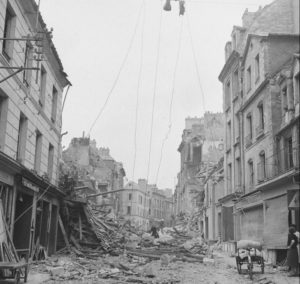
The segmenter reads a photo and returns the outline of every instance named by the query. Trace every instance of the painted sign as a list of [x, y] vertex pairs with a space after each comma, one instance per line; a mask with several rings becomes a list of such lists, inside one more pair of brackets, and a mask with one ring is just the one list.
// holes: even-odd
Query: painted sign
[[24, 186], [36, 192], [39, 192], [39, 187], [35, 185], [28, 180], [23, 177], [22, 176], [22, 180], [21, 181], [23, 186]]

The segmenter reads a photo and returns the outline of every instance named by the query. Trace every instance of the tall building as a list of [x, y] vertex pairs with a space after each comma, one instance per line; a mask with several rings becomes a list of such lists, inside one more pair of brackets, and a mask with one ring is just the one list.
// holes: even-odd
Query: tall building
[[223, 85], [223, 93], [225, 120], [225, 154], [224, 158], [225, 182], [225, 195], [220, 200], [223, 211], [223, 225], [226, 229], [226, 233], [222, 237], [223, 241], [228, 242], [241, 239], [251, 239], [263, 242], [266, 257], [275, 262], [277, 252], [286, 249], [286, 233], [290, 224], [295, 223], [299, 230], [299, 206], [289, 207], [290, 200], [299, 196], [299, 132], [299, 0], [277, 0], [253, 13], [246, 10], [242, 18], [243, 26], [234, 26], [231, 36], [231, 41], [225, 45], [225, 56], [226, 62], [220, 74], [219, 78]]
[[203, 192], [204, 188], [202, 179], [199, 178], [199, 174], [205, 167], [218, 162], [223, 155], [223, 134], [224, 130], [223, 123], [223, 113], [212, 113], [206, 112], [202, 118], [193, 117], [193, 118], [188, 117], [185, 121], [185, 128], [182, 135], [182, 140], [178, 149], [181, 158], [180, 171], [178, 174], [178, 183], [175, 192], [175, 211], [177, 215], [183, 213], [192, 214], [198, 211], [203, 204], [203, 200], [204, 196]]
[[58, 165], [61, 149], [62, 101], [64, 88], [70, 84], [56, 49], [52, 41], [52, 36], [38, 11], [35, 1], [31, 0], [20, 1], [16, 0], [0, 0], [0, 54], [0, 185], [0, 197], [2, 201], [4, 215], [10, 229], [16, 249], [21, 250], [23, 254], [29, 254], [34, 244], [39, 240], [39, 244], [44, 247], [49, 255], [56, 251], [57, 219], [59, 208], [59, 199], [65, 195], [58, 187]]

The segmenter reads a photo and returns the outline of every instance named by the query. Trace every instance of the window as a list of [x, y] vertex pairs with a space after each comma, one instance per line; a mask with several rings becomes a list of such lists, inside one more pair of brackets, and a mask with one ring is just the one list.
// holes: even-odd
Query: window
[[248, 132], [249, 138], [250, 139], [252, 140], [253, 136], [253, 131], [252, 120], [252, 116], [253, 115], [249, 114], [247, 116]]
[[[12, 10], [8, 3], [7, 4], [6, 12], [5, 16], [4, 27], [3, 37], [6, 38], [11, 38], [14, 36], [15, 20], [15, 15]], [[9, 40], [3, 40], [2, 47], [2, 52], [4, 56], [5, 56], [7, 60], [10, 60], [12, 56], [13, 50], [13, 42], [15, 41]]]
[[248, 93], [251, 89], [252, 84], [251, 79], [251, 75], [252, 77], [251, 72], [251, 66], [249, 66], [246, 72], [246, 81], [247, 79], [246, 83], [247, 85], [246, 89]]
[[[25, 54], [24, 63], [24, 67], [27, 68], [32, 68], [33, 56], [33, 49], [31, 44], [26, 42]], [[28, 87], [29, 87], [31, 79], [32, 71], [33, 70], [28, 69], [23, 71], [23, 83]]]
[[43, 106], [45, 102], [46, 86], [46, 80], [47, 74], [43, 66], [41, 66], [41, 70], [40, 83], [40, 95], [39, 102], [41, 106]]
[[228, 164], [227, 173], [227, 186], [228, 194], [232, 192], [232, 181], [231, 183], [232, 179], [232, 164], [230, 163]]
[[294, 78], [294, 92], [295, 104], [299, 103], [300, 99], [299, 97], [300, 95], [300, 73], [299, 73], [295, 75]]
[[258, 180], [261, 181], [265, 180], [266, 176], [266, 160], [265, 153], [263, 150], [261, 153], [260, 151], [259, 158], [260, 163], [259, 161], [258, 174]]
[[249, 181], [249, 186], [252, 187], [253, 187], [254, 183], [254, 172], [253, 161], [251, 160], [248, 161], [248, 165]]
[[282, 107], [282, 111], [283, 115], [287, 112], [288, 107], [287, 102], [287, 87], [286, 85], [282, 87], [281, 92]]
[[17, 152], [17, 157], [16, 155], [17, 160], [21, 162], [24, 161], [25, 155], [26, 146], [27, 128], [28, 121], [24, 114], [22, 113], [20, 114], [19, 125], [18, 135]]
[[232, 143], [231, 138], [231, 122], [230, 120], [227, 124], [227, 147], [226, 151], [227, 150], [231, 148], [231, 141]]
[[133, 194], [129, 193], [128, 198], [128, 200], [132, 200], [132, 195]]
[[41, 156], [42, 150], [42, 135], [37, 129], [36, 134], [35, 152], [34, 168], [37, 173], [41, 172], [40, 171]]
[[5, 136], [7, 119], [8, 105], [8, 100], [6, 96], [0, 94], [0, 151], [4, 144], [4, 140]]
[[47, 173], [50, 180], [52, 179], [53, 170], [54, 154], [54, 146], [51, 144], [49, 144], [48, 153], [48, 171]]
[[131, 206], [127, 206], [127, 214], [131, 214]]
[[260, 58], [258, 53], [257, 56], [255, 58], [255, 78], [256, 82], [259, 80], [260, 76]]
[[142, 204], [142, 196], [139, 195], [139, 203]]
[[225, 110], [226, 110], [230, 107], [231, 97], [231, 83], [229, 80], [226, 84], [225, 89]]
[[52, 106], [51, 117], [51, 121], [54, 123], [56, 121], [57, 109], [57, 105], [58, 93], [55, 87], [53, 85], [52, 94]]
[[235, 176], [236, 186], [239, 186], [237, 187], [241, 186], [241, 162], [240, 158], [236, 158], [235, 169]]
[[233, 98], [234, 98], [238, 96], [239, 88], [239, 81], [238, 74], [238, 70], [236, 70], [233, 74]]
[[259, 128], [263, 130], [264, 128], [264, 107], [262, 102], [258, 105], [259, 117]]
[[293, 168], [294, 165], [293, 160], [293, 142], [292, 137], [288, 137], [290, 138], [287, 138], [285, 142], [286, 146], [285, 149], [286, 147], [286, 155], [287, 153], [286, 157], [287, 163], [286, 162], [287, 166], [287, 170]]
[[232, 45], [233, 49], [236, 49], [237, 46], [236, 35], [237, 34], [233, 34], [232, 39]]

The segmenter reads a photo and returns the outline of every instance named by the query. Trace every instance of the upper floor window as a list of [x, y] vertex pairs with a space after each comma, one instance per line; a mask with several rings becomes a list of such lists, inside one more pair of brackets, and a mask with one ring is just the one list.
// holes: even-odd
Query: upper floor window
[[27, 118], [22, 112], [20, 115], [19, 124], [18, 135], [17, 150], [17, 154], [16, 156], [17, 160], [21, 162], [24, 161], [25, 155], [26, 146], [27, 134], [27, 128], [28, 122]]
[[233, 74], [233, 96], [234, 98], [238, 96], [239, 88], [239, 83], [238, 70], [236, 70]]
[[288, 108], [287, 101], [287, 87], [285, 84], [281, 89], [281, 93], [282, 109], [282, 113], [284, 114], [286, 113]]
[[259, 160], [258, 175], [259, 175], [258, 179], [261, 181], [265, 179], [266, 177], [266, 161], [265, 152], [263, 151], [262, 150], [259, 154]]
[[35, 169], [38, 174], [40, 170], [41, 159], [42, 151], [42, 135], [37, 129], [36, 134], [35, 152], [34, 169]]
[[252, 140], [253, 136], [253, 128], [252, 119], [252, 115], [249, 113], [247, 116], [247, 127], [249, 139]]
[[257, 82], [259, 80], [260, 76], [260, 57], [258, 53], [255, 58], [255, 81]]
[[2, 150], [2, 147], [4, 143], [4, 139], [6, 130], [7, 117], [8, 107], [8, 100], [6, 96], [0, 93], [0, 150]]
[[[4, 28], [3, 37], [8, 39], [13, 37], [14, 36], [15, 24], [15, 15], [12, 9], [9, 4], [8, 2], [7, 5], [4, 23]], [[10, 40], [3, 40], [2, 47], [2, 52], [8, 61], [9, 60], [12, 58], [13, 50], [13, 45], [14, 41]]]
[[131, 206], [127, 206], [127, 214], [131, 214]]
[[128, 200], [132, 200], [132, 195], [133, 194], [129, 193], [128, 198]]
[[232, 140], [231, 135], [231, 121], [228, 121], [227, 126], [227, 135], [226, 139], [227, 137], [226, 150], [230, 148], [231, 146], [232, 141], [230, 140]]
[[44, 67], [42, 66], [41, 65], [40, 76], [40, 95], [39, 102], [41, 106], [44, 106], [45, 102], [46, 91], [46, 87], [47, 73]]
[[248, 162], [248, 167], [249, 181], [249, 185], [251, 188], [254, 184], [254, 172], [253, 161], [250, 159]]
[[252, 77], [251, 70], [251, 66], [249, 66], [246, 72], [246, 89], [248, 93], [251, 89], [252, 83], [252, 81], [251, 83]]
[[225, 86], [225, 108], [226, 110], [229, 106], [230, 108], [231, 96], [231, 84], [230, 80], [228, 80]]
[[285, 155], [286, 159], [286, 163], [287, 169], [289, 169], [293, 168], [294, 164], [293, 159], [293, 141], [292, 137], [289, 137], [285, 139], [285, 151], [286, 151]]
[[264, 107], [262, 102], [261, 101], [258, 105], [259, 118], [258, 131], [263, 130], [264, 128]]
[[297, 73], [294, 77], [294, 92], [295, 104], [299, 103], [300, 99], [299, 96], [300, 98], [300, 73]]
[[53, 85], [52, 94], [52, 104], [51, 108], [52, 106], [51, 115], [51, 121], [54, 123], [56, 121], [57, 111], [57, 107], [58, 93], [55, 87]]
[[53, 145], [49, 143], [48, 154], [48, 171], [47, 173], [50, 180], [52, 179], [53, 171], [54, 155], [54, 147]]

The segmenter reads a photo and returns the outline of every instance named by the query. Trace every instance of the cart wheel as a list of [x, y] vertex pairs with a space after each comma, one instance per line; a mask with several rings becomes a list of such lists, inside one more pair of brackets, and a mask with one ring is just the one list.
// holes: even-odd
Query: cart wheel
[[237, 258], [236, 260], [236, 264], [238, 273], [241, 274], [241, 264]]
[[262, 257], [261, 264], [261, 273], [264, 274], [264, 260]]
[[251, 280], [253, 280], [253, 265], [254, 264], [250, 263], [248, 265], [248, 271], [250, 279]]
[[18, 269], [15, 273], [15, 284], [19, 284], [20, 282], [20, 272]]

